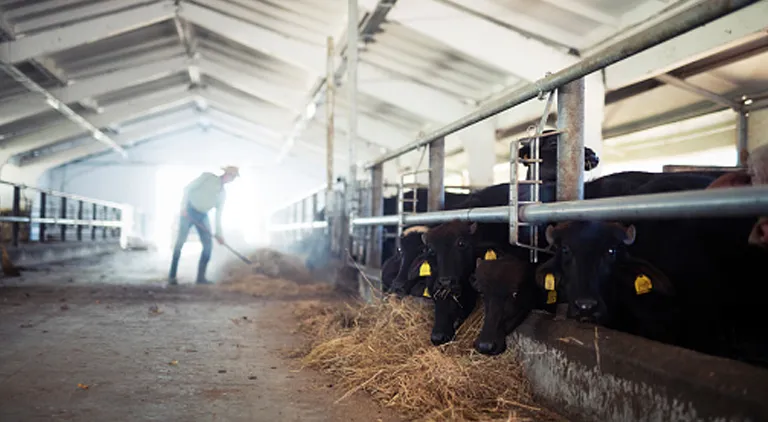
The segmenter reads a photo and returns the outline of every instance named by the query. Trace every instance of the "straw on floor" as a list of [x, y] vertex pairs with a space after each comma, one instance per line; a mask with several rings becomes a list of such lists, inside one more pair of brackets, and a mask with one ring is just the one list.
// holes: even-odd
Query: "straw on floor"
[[555, 414], [536, 405], [533, 401], [520, 364], [511, 351], [496, 357], [489, 357], [478, 354], [472, 348], [472, 343], [482, 324], [482, 309], [477, 309], [458, 331], [456, 341], [440, 347], [433, 347], [429, 341], [432, 318], [431, 303], [414, 298], [399, 299], [387, 298], [373, 304], [361, 305], [346, 304], [333, 306], [314, 304], [299, 306], [295, 311], [300, 321], [300, 328], [309, 338], [309, 344], [298, 353], [304, 364], [337, 376], [348, 390], [338, 401], [359, 390], [366, 391], [383, 404], [396, 408], [411, 420], [518, 420], [564, 420]]

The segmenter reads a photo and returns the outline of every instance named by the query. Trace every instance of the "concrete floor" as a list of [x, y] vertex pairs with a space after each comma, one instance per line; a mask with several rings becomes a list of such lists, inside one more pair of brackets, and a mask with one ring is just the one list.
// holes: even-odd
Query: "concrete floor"
[[[101, 421], [117, 420], [210, 421], [397, 421], [398, 417], [359, 392], [337, 405], [333, 402], [344, 393], [329, 379], [312, 371], [299, 368], [297, 362], [285, 357], [285, 351], [299, 345], [301, 340], [290, 332], [296, 327], [290, 304], [219, 291], [214, 287], [185, 285], [166, 289], [161, 283], [168, 263], [154, 254], [133, 252], [61, 265], [49, 266], [26, 272], [21, 279], [0, 279], [0, 421], [74, 420]], [[185, 257], [188, 272], [196, 259], [195, 255]]]

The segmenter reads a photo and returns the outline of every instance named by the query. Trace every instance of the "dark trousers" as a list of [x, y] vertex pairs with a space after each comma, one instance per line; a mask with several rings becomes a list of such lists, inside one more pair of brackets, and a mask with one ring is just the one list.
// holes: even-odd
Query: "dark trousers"
[[[179, 228], [174, 248], [171, 266], [169, 276], [170, 279], [176, 279], [178, 264], [183, 246], [187, 239], [191, 227], [195, 226], [203, 247], [198, 266], [197, 281], [204, 281], [206, 269], [211, 256], [212, 248], [212, 238], [209, 230], [211, 230], [207, 213], [202, 213], [187, 205], [187, 216], [180, 216], [179, 224]], [[207, 230], [202, 230], [198, 225], [203, 227]]]

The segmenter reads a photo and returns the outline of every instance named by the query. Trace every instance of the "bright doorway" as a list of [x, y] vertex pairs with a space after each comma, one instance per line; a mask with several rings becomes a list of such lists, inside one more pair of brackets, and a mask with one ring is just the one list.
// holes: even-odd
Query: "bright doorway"
[[[246, 169], [240, 169], [240, 177], [226, 187], [227, 196], [222, 219], [222, 228], [227, 242], [233, 246], [239, 246], [265, 244], [268, 240], [265, 222], [266, 215], [263, 211], [264, 195], [257, 183], [257, 176]], [[160, 251], [170, 252], [176, 236], [178, 218], [184, 187], [205, 171], [219, 174], [220, 170], [216, 168], [204, 168], [185, 166], [163, 166], [156, 171], [156, 193], [155, 210], [156, 228], [154, 236]], [[188, 238], [184, 250], [190, 249], [198, 253], [200, 246], [196, 231], [192, 229]], [[213, 228], [215, 220], [215, 210], [208, 215]]]

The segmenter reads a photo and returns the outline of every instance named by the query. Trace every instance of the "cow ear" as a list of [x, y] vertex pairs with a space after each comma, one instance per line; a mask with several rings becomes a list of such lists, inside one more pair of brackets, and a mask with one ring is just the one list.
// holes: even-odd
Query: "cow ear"
[[625, 236], [622, 242], [626, 245], [631, 245], [635, 242], [636, 236], [636, 229], [634, 225], [630, 224], [625, 230]]
[[634, 257], [628, 256], [624, 265], [627, 277], [632, 283], [632, 288], [638, 296], [654, 291], [667, 296], [675, 296], [675, 290], [674, 286], [667, 276], [660, 270], [648, 261]]
[[530, 158], [530, 153], [531, 147], [530, 149], [530, 144], [527, 144], [519, 149], [518, 157], [521, 159], [526, 159]]
[[477, 222], [474, 222], [470, 225], [469, 230], [471, 235], [473, 235], [476, 233], [478, 226]]
[[[536, 269], [535, 278], [535, 282], [541, 289], [548, 290], [554, 290], [554, 279], [556, 278], [557, 268], [557, 264], [556, 259], [554, 257], [543, 263]], [[547, 282], [548, 277], [551, 281]]]
[[[408, 269], [407, 278], [408, 281], [414, 281], [421, 277], [423, 277], [422, 273], [430, 272], [428, 276], [432, 275], [432, 270], [428, 262], [424, 256], [418, 256], [412, 263], [411, 267]], [[425, 268], [421, 268], [423, 264], [427, 264]]]
[[555, 226], [553, 225], [549, 225], [546, 230], [545, 233], [546, 239], [549, 245], [553, 245], [555, 241], [554, 237], [555, 233]]

